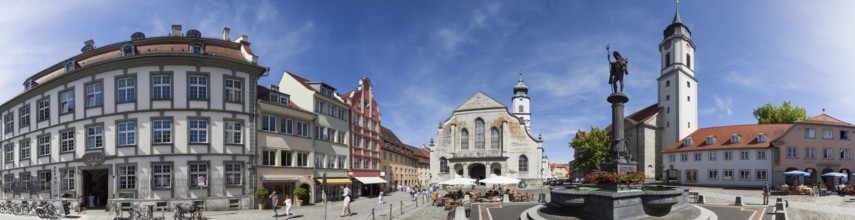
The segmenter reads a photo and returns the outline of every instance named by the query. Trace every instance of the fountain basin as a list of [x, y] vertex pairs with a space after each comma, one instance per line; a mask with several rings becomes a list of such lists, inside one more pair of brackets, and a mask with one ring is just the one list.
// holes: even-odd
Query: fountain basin
[[551, 199], [549, 206], [559, 208], [576, 216], [586, 219], [636, 219], [651, 216], [662, 216], [666, 215], [672, 211], [688, 207], [688, 190], [683, 188], [661, 187], [655, 187], [645, 186], [638, 190], [626, 191], [615, 191], [598, 187], [584, 186], [573, 188], [554, 189], [550, 191]]

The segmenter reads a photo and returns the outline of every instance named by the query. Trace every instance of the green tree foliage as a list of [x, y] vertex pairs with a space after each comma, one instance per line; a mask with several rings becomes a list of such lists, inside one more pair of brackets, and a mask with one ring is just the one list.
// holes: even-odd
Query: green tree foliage
[[764, 105], [753, 110], [753, 114], [758, 121], [758, 124], [791, 124], [796, 121], [805, 119], [807, 116], [806, 110], [803, 108], [798, 106], [794, 106], [788, 101], [784, 101], [782, 106], [774, 106], [768, 102]]
[[605, 130], [592, 126], [590, 132], [585, 133], [584, 131], [580, 130], [577, 132], [584, 135], [578, 135], [571, 140], [570, 146], [574, 148], [575, 158], [571, 163], [571, 167], [576, 170], [582, 171], [585, 170], [589, 171], [601, 169], [601, 164], [608, 154], [609, 150], [610, 140]]

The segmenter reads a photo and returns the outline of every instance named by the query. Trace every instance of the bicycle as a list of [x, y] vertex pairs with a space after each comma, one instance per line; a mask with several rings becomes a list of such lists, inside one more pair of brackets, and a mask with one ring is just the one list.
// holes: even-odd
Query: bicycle
[[184, 214], [186, 213], [190, 214], [189, 220], [190, 219], [200, 219], [200, 220], [204, 219], [202, 216], [202, 209], [200, 206], [194, 205], [190, 205], [186, 206], [182, 203], [175, 203], [174, 206], [175, 208], [173, 218], [175, 219], [182, 220], [185, 218]]

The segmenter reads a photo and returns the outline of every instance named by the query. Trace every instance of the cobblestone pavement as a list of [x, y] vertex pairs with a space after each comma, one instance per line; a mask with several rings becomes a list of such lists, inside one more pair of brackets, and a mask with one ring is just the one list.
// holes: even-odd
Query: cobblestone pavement
[[[790, 219], [821, 219], [825, 220], [832, 219], [855, 219], [855, 212], [851, 212], [855, 206], [855, 197], [851, 196], [825, 196], [821, 197], [802, 195], [793, 195], [773, 194], [770, 198], [770, 206], [778, 198], [782, 198], [790, 203], [786, 211]], [[725, 205], [733, 204], [736, 196], [741, 196], [746, 205], [757, 205], [762, 206], [762, 195], [760, 189], [736, 189], [709, 187], [686, 187], [693, 191], [698, 192], [704, 195], [707, 203]], [[719, 219], [725, 219], [720, 216]]]

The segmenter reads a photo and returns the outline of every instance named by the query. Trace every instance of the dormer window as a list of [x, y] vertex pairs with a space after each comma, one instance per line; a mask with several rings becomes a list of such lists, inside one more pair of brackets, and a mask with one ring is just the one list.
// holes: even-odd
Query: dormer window
[[200, 44], [195, 44], [191, 45], [191, 52], [194, 54], [202, 54], [204, 53], [203, 46]]
[[706, 140], [705, 144], [708, 145], [714, 144], [715, 142], [716, 137], [712, 135], [711, 135], [707, 137]]
[[767, 135], [763, 133], [759, 133], [761, 134], [758, 134], [757, 138], [757, 142], [760, 143], [765, 143], [767, 138]]
[[733, 134], [731, 137], [731, 144], [735, 144], [740, 142], [740, 136], [737, 134]]
[[77, 65], [75, 60], [74, 59], [70, 59], [66, 61], [65, 68], [65, 72], [67, 73], [75, 71], [77, 69]]
[[200, 38], [201, 36], [201, 32], [195, 29], [192, 29], [187, 31], [185, 36], [189, 38]]
[[693, 138], [689, 137], [690, 138], [686, 138], [684, 141], [684, 146], [691, 146], [693, 143]]
[[268, 101], [274, 103], [282, 105], [288, 105], [289, 103], [289, 96], [285, 95], [284, 94], [272, 91], [271, 90], [268, 97]]
[[122, 56], [131, 56], [136, 55], [134, 45], [130, 44], [124, 44], [121, 50]]

